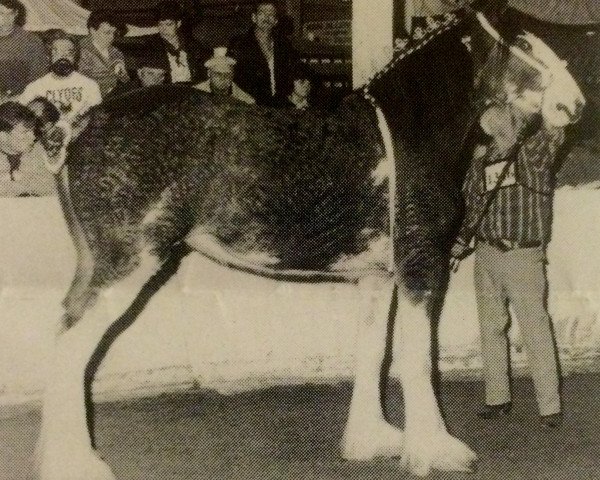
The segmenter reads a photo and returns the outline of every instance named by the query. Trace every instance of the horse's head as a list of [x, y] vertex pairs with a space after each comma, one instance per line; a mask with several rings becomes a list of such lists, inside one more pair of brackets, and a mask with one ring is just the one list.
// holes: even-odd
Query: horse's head
[[[585, 102], [582, 92], [567, 68], [566, 62], [559, 58], [552, 49], [539, 38], [528, 32], [515, 33], [511, 39], [501, 35], [492, 25], [482, 13], [476, 13], [476, 19], [487, 37], [483, 42], [486, 60], [482, 65], [476, 80], [481, 95], [487, 100], [512, 104], [527, 113], [541, 113], [546, 123], [552, 126], [561, 127], [577, 122], [581, 116]], [[485, 49], [486, 42], [492, 48]]]

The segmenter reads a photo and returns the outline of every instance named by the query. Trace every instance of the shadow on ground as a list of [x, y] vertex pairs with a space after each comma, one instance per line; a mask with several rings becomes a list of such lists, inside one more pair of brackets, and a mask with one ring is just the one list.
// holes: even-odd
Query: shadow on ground
[[[99, 405], [96, 412], [97, 445], [120, 480], [142, 480], [323, 479], [408, 479], [396, 459], [365, 463], [341, 461], [338, 448], [350, 398], [350, 384], [335, 386], [283, 387], [231, 396], [202, 393], [190, 393]], [[515, 381], [515, 408], [509, 417], [490, 422], [477, 419], [475, 412], [483, 395], [481, 382], [447, 382], [442, 385], [442, 401], [450, 429], [480, 454], [479, 470], [473, 475], [436, 473], [430, 478], [447, 480], [584, 479], [600, 478], [600, 374], [583, 374], [568, 377], [565, 381], [565, 423], [559, 431], [545, 431], [539, 426], [531, 382], [525, 379]], [[39, 427], [39, 411], [0, 420], [0, 461], [6, 470], [0, 473], [1, 480], [32, 480], [31, 459]], [[387, 409], [392, 422], [402, 423], [399, 385], [393, 384], [389, 387]]]

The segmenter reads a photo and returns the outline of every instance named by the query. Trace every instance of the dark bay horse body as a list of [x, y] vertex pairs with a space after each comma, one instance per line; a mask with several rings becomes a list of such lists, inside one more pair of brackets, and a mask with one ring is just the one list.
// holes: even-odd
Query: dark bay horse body
[[[470, 449], [447, 432], [431, 384], [431, 331], [429, 302], [439, 293], [448, 270], [447, 253], [461, 214], [461, 183], [465, 169], [464, 142], [477, 116], [472, 101], [473, 70], [455, 18], [448, 17], [445, 23], [378, 75], [369, 85], [370, 100], [360, 91], [348, 97], [332, 115], [277, 111], [216, 99], [191, 89], [163, 88], [128, 94], [93, 110], [87, 129], [69, 147], [67, 167], [58, 173], [59, 195], [78, 255], [78, 269], [65, 301], [64, 331], [58, 338], [45, 396], [40, 451], [40, 469], [43, 480], [113, 480], [110, 468], [95, 453], [87, 423], [85, 374], [90, 359], [113, 324], [134, 305], [141, 290], [170, 265], [170, 274], [183, 254], [195, 250], [227, 266], [271, 277], [304, 281], [358, 281], [362, 320], [359, 325], [355, 385], [342, 447], [343, 457], [364, 460], [380, 456], [400, 456], [412, 472], [423, 475], [433, 469], [468, 470], [476, 457]], [[399, 361], [406, 413], [405, 432], [387, 423], [381, 409], [379, 383], [387, 335], [388, 314], [394, 289], [399, 293], [393, 331], [395, 361]]]

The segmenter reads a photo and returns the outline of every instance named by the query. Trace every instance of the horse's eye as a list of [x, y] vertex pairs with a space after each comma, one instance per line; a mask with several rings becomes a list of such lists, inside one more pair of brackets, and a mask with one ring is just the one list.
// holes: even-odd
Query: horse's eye
[[524, 51], [528, 53], [532, 53], [532, 47], [531, 45], [525, 38], [521, 37], [517, 37], [514, 42], [515, 46]]

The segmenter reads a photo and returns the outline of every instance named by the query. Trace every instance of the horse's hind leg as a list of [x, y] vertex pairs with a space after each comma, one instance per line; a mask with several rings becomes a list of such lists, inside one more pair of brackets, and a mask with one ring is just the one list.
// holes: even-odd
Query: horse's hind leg
[[144, 286], [159, 269], [160, 265], [159, 259], [150, 253], [140, 254], [138, 265], [123, 278], [109, 286], [98, 289], [98, 300], [88, 307], [78, 321], [58, 336], [53, 356], [48, 367], [46, 389], [43, 402], [41, 443], [39, 447], [39, 467], [41, 480], [113, 480], [114, 477], [109, 467], [100, 459], [94, 450], [88, 427], [86, 412], [86, 393], [84, 384], [87, 366], [92, 356], [111, 325], [128, 310]]
[[387, 423], [384, 417], [381, 401], [381, 375], [388, 334], [388, 323], [394, 288], [392, 280], [375, 277], [368, 277], [359, 282], [360, 305], [361, 304], [357, 338], [355, 376], [353, 391], [349, 414], [342, 442], [342, 457], [351, 460], [368, 460], [382, 456], [386, 457], [401, 456], [403, 449], [403, 434], [401, 430]]
[[68, 189], [68, 171], [65, 167], [56, 179], [57, 190], [63, 210], [64, 216], [74, 245], [76, 256], [76, 268], [72, 282], [63, 302], [65, 313], [61, 327], [63, 329], [68, 328], [71, 324], [76, 323], [83, 314], [93, 294], [90, 287], [94, 268], [94, 260], [82, 228], [77, 219]]
[[477, 456], [470, 448], [447, 432], [432, 384], [432, 336], [431, 319], [429, 313], [428, 296], [420, 296], [399, 287], [397, 308], [394, 331], [394, 360], [400, 362], [399, 370], [403, 389], [405, 412], [405, 442], [402, 460], [411, 472], [419, 476], [427, 475], [432, 469], [447, 471], [471, 471]]
[[76, 323], [83, 315], [90, 302], [94, 296], [94, 290], [91, 286], [94, 266], [91, 256], [88, 252], [77, 254], [77, 264], [73, 279], [62, 303], [65, 310], [65, 314], [61, 326], [61, 330], [68, 329], [71, 325]]

